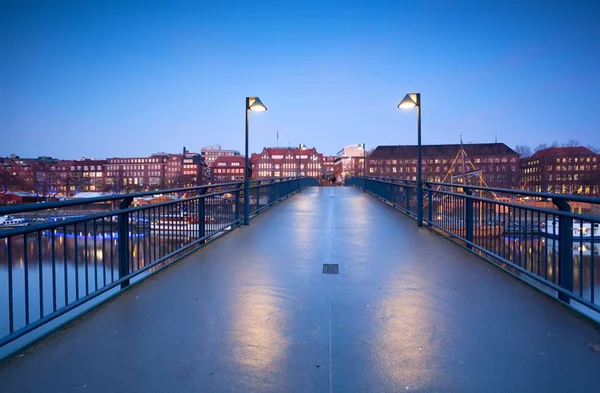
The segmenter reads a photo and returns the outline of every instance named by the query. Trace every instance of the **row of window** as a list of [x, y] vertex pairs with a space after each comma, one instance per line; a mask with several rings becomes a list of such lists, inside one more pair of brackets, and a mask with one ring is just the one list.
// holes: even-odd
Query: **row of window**
[[214, 173], [244, 173], [244, 169], [242, 168], [215, 168], [214, 171]]
[[579, 163], [577, 162], [582, 163], [586, 162], [588, 163], [592, 162], [596, 162], [597, 158], [595, 157], [574, 157], [576, 158], [570, 157], [558, 157], [554, 159], [555, 163], [573, 163], [571, 162]]
[[125, 164], [144, 163], [156, 163], [163, 162], [163, 158], [131, 158], [127, 159], [108, 159], [109, 163]]

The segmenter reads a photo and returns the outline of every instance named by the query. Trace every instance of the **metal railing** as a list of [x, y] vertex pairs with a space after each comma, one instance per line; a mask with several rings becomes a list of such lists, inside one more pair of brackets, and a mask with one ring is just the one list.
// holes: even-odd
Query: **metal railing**
[[596, 319], [600, 310], [600, 301], [597, 293], [600, 289], [600, 273], [598, 269], [600, 242], [600, 198], [569, 195], [541, 193], [457, 184], [423, 182], [423, 206], [417, 206], [417, 186], [415, 181], [399, 179], [354, 177], [348, 180], [345, 184], [360, 188], [415, 218], [420, 207], [426, 225], [479, 255], [495, 263], [506, 270]]
[[[0, 348], [66, 314], [71, 315], [101, 297], [117, 293], [135, 281], [179, 259], [211, 240], [241, 224], [243, 220], [243, 182], [129, 194], [0, 208], [0, 217], [13, 217], [0, 230]], [[255, 215], [306, 187], [319, 184], [312, 178], [286, 178], [252, 181], [250, 188], [250, 214]]]

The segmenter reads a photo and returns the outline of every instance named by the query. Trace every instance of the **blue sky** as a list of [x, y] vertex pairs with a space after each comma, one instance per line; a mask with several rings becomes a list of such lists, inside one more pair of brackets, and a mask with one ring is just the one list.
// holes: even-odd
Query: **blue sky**
[[184, 145], [194, 152], [211, 143], [244, 151], [244, 100], [247, 95], [258, 95], [270, 110], [251, 115], [251, 152], [275, 145], [278, 131], [280, 147], [302, 143], [332, 155], [346, 145], [365, 142], [369, 148], [382, 144], [416, 144], [416, 112], [396, 110], [397, 104], [407, 92], [421, 92], [423, 143], [459, 143], [461, 133], [465, 142], [493, 142], [496, 137], [510, 146], [575, 139], [584, 144], [600, 145], [600, 3], [593, 1], [323, 1], [210, 1], [166, 2], [86, 1], [2, 1], [0, 5], [0, 157], [13, 153], [23, 156], [51, 155], [59, 158], [141, 156], [160, 151], [179, 152]]

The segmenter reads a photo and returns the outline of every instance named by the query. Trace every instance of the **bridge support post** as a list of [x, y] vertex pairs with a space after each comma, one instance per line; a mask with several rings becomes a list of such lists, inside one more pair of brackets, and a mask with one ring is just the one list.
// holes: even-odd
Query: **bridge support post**
[[[572, 252], [573, 242], [573, 220], [571, 217], [561, 216], [559, 218], [559, 242], [558, 246], [559, 258], [559, 280], [558, 285], [567, 291], [572, 292], [573, 288], [573, 256]], [[570, 212], [570, 205], [564, 199], [552, 198], [553, 202], [561, 212]], [[570, 303], [570, 297], [563, 293], [558, 293], [558, 299], [568, 304]]]
[[255, 199], [256, 197], [256, 211], [258, 214], [259, 206], [260, 188], [261, 187], [258, 187], [261, 183], [262, 182], [258, 182], [257, 185]]
[[240, 211], [239, 213], [240, 207], [240, 190], [238, 190], [234, 192], [235, 198], [235, 206], [234, 204], [235, 210], [235, 221], [238, 221], [240, 217]]
[[406, 202], [406, 208], [409, 213], [410, 211], [410, 201], [411, 195], [410, 191], [411, 189], [406, 185], [405, 184], [404, 195], [405, 193], [404, 197]]
[[431, 223], [433, 219], [433, 191], [430, 185], [431, 184], [426, 183], [427, 190], [428, 204], [428, 219]]
[[[118, 213], [118, 259], [119, 279], [129, 274], [129, 216], [128, 212]], [[127, 197], [122, 200], [119, 206], [121, 210], [129, 208], [129, 207], [133, 200], [131, 197]], [[121, 289], [126, 288], [129, 284], [129, 279], [121, 283]]]
[[[206, 219], [205, 208], [205, 202], [206, 200], [204, 196], [198, 199], [197, 213], [198, 223], [198, 231], [199, 229], [198, 237], [201, 238], [206, 235], [205, 230], [205, 223]], [[199, 194], [202, 196], [207, 192], [207, 187], [203, 189], [199, 190]]]
[[473, 204], [473, 199], [469, 198], [469, 196], [472, 196], [472, 190], [469, 188], [464, 188], [464, 191], [467, 196], [465, 199], [465, 222], [466, 234], [465, 234], [467, 242], [467, 248], [472, 250], [473, 234], [474, 223]]

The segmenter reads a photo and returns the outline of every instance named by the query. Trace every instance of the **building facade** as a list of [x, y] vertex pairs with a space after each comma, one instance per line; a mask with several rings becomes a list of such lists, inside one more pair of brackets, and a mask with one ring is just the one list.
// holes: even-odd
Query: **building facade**
[[190, 187], [203, 185], [210, 183], [210, 170], [201, 155], [197, 153], [188, 152], [184, 147], [182, 167], [183, 183], [183, 187]]
[[44, 173], [50, 177], [50, 183], [60, 187], [60, 193], [69, 196], [82, 192], [99, 191], [103, 191], [105, 184], [105, 172], [106, 160], [83, 159], [79, 160], [74, 160], [60, 161], [45, 170]]
[[253, 172], [253, 178], [260, 179], [303, 176], [314, 177], [318, 179], [323, 178], [324, 163], [323, 154], [318, 152], [315, 147], [302, 149], [296, 148], [274, 148], [263, 148], [262, 153], [254, 153], [251, 158], [251, 165]]
[[337, 181], [340, 182], [352, 176], [364, 176], [365, 157], [367, 154], [364, 145], [348, 145], [339, 151], [335, 157], [334, 166], [334, 173]]
[[541, 150], [529, 157], [521, 160], [521, 170], [522, 188], [529, 191], [596, 196], [600, 196], [600, 171], [598, 166], [600, 162], [600, 156], [587, 148], [583, 147], [555, 147]]
[[324, 156], [323, 159], [323, 176], [322, 180], [329, 182], [335, 181], [335, 173], [334, 175], [335, 167], [335, 162], [336, 156]]
[[[465, 178], [468, 184], [481, 184], [485, 186], [512, 189], [520, 188], [520, 181], [519, 154], [503, 143], [490, 143], [486, 144], [470, 144], [422, 145], [422, 177], [424, 181], [455, 183], [461, 183]], [[405, 145], [403, 146], [379, 146], [371, 152], [367, 160], [368, 172], [370, 176], [399, 178], [411, 180], [417, 180], [417, 145]]]
[[211, 146], [203, 147], [201, 150], [201, 155], [208, 167], [212, 167], [213, 164], [218, 157], [223, 156], [240, 156], [240, 152], [235, 150], [230, 150], [222, 149], [220, 145], [213, 145]]
[[116, 157], [107, 159], [105, 180], [106, 184], [106, 190], [117, 193], [148, 188], [163, 188], [166, 186], [165, 181], [166, 168], [170, 155], [162, 154], [158, 153], [149, 157], [140, 157], [124, 158]]
[[220, 156], [215, 160], [210, 168], [211, 172], [211, 184], [217, 184], [244, 181], [244, 175], [245, 161], [244, 157], [237, 155], [231, 156]]

